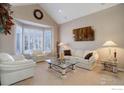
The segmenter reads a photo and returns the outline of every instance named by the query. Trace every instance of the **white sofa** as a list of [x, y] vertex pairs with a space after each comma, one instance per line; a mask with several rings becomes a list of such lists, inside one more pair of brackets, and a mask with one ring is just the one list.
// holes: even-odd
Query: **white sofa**
[[45, 61], [48, 54], [48, 53], [38, 50], [35, 50], [34, 52], [33, 50], [32, 57], [35, 62], [40, 62]]
[[[64, 56], [65, 59], [74, 60], [78, 62], [79, 62], [76, 66], [80, 67], [81, 68], [88, 69], [86, 70], [91, 70], [95, 67], [97, 62], [99, 58], [99, 56], [97, 52], [95, 51], [90, 51], [86, 50], [88, 51], [76, 50], [71, 50], [71, 54], [73, 55], [69, 56]], [[92, 53], [92, 55], [89, 59], [85, 59], [86, 55], [90, 53]]]
[[28, 78], [34, 76], [35, 62], [33, 60], [29, 60], [25, 59], [23, 55], [13, 56], [10, 55], [6, 53], [0, 53], [0, 81], [1, 85], [8, 85], [13, 84], [17, 82]]

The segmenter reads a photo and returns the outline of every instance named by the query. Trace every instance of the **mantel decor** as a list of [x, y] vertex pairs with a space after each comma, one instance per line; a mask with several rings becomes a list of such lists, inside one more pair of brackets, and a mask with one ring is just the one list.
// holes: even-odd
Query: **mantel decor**
[[93, 41], [94, 39], [94, 31], [91, 26], [87, 26], [89, 27], [78, 28], [73, 30], [74, 38], [75, 41]]
[[10, 8], [11, 6], [11, 5], [7, 3], [0, 3], [0, 32], [3, 32], [5, 35], [10, 34], [12, 33], [10, 32], [11, 30], [12, 25], [14, 25], [13, 21], [12, 23], [13, 17], [12, 19], [11, 15], [13, 12], [13, 10], [12, 12]]

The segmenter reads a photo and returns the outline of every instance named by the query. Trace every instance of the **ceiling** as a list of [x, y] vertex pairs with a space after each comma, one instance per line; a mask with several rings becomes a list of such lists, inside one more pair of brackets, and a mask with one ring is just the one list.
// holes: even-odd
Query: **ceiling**
[[[32, 5], [33, 3], [10, 3], [13, 7], [26, 5]], [[36, 3], [34, 3], [34, 4], [35, 4]]]
[[[117, 5], [117, 3], [39, 3], [42, 8], [55, 20], [58, 24], [62, 24], [78, 18], [94, 13], [100, 11], [104, 9], [106, 9], [113, 6]], [[14, 6], [19, 6], [33, 4], [31, 3], [19, 3], [21, 4], [17, 3], [10, 3]]]
[[117, 3], [113, 4], [111, 3], [107, 4], [109, 3], [41, 3], [40, 6], [54, 19], [58, 24], [62, 24], [75, 19], [91, 14], [102, 10], [113, 6], [117, 5]]

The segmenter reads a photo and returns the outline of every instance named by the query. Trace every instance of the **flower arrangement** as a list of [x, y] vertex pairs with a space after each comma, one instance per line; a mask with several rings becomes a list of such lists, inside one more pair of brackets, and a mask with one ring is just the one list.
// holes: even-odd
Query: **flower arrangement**
[[12, 25], [14, 25], [13, 21], [12, 23], [13, 17], [12, 19], [11, 15], [13, 12], [13, 10], [12, 12], [10, 8], [11, 6], [11, 5], [7, 3], [0, 3], [0, 32], [4, 32], [5, 35], [10, 34], [12, 33], [10, 32], [11, 30]]

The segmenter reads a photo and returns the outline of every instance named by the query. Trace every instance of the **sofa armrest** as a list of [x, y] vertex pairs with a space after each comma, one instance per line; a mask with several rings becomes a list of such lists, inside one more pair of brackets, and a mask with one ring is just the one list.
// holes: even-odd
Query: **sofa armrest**
[[14, 70], [12, 71], [17, 70], [33, 67], [35, 67], [35, 62], [28, 62], [26, 63], [27, 62], [20, 64], [10, 64], [12, 65], [8, 64], [0, 64], [0, 71], [11, 71]]
[[98, 60], [99, 56], [95, 50], [93, 53], [93, 55], [94, 56], [90, 57], [89, 62], [96, 62]]
[[92, 56], [89, 60], [89, 62], [94, 63], [92, 62], [96, 62], [96, 60], [95, 56]]

